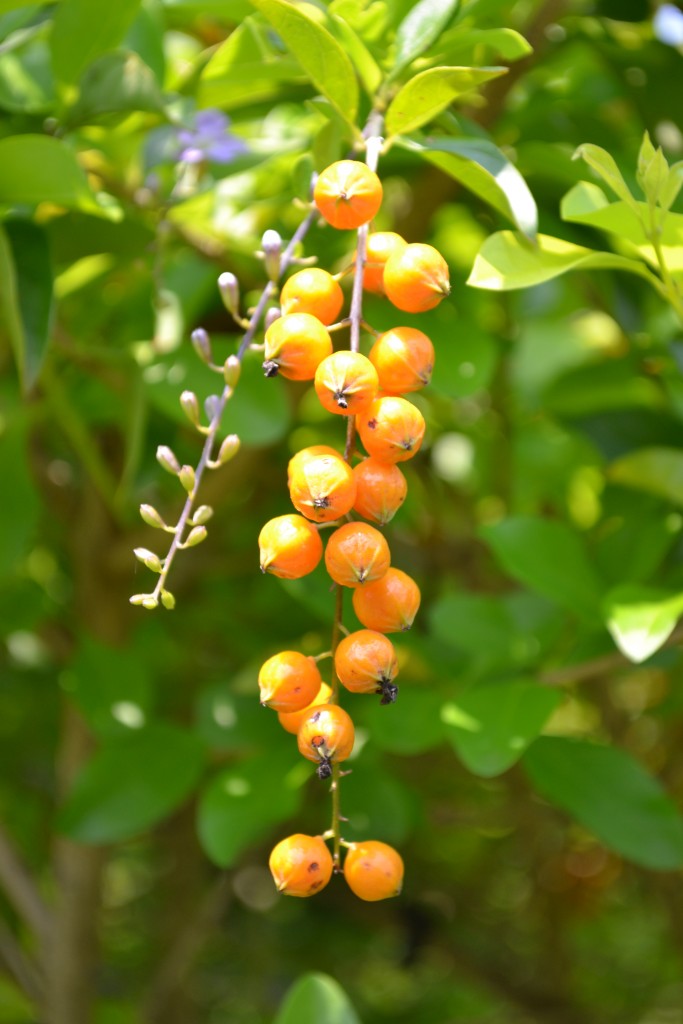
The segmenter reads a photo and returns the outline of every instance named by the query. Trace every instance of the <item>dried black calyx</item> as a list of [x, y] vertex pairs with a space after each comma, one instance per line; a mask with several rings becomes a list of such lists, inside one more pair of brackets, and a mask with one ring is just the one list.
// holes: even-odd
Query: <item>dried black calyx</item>
[[398, 686], [387, 679], [383, 679], [375, 692], [381, 695], [380, 705], [386, 705], [394, 703], [396, 701], [398, 694]]
[[343, 391], [338, 391], [334, 393], [334, 398], [338, 406], [343, 409], [348, 409], [348, 402]]
[[324, 780], [330, 778], [332, 775], [332, 767], [330, 759], [324, 756], [316, 769], [316, 773], [319, 779]]
[[268, 378], [276, 376], [278, 374], [280, 367], [278, 363], [274, 360], [267, 360], [263, 362], [262, 366], [264, 373], [264, 375]]

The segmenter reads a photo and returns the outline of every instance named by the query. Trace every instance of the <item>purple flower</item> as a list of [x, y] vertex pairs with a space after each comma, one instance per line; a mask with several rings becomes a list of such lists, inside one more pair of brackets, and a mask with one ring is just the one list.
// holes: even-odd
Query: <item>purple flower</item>
[[189, 128], [180, 129], [176, 135], [181, 148], [178, 159], [182, 163], [196, 164], [206, 160], [222, 164], [230, 163], [239, 155], [246, 152], [247, 148], [244, 142], [227, 131], [231, 120], [220, 111], [215, 109], [207, 109], [198, 112], [194, 118], [194, 125]]
[[655, 37], [664, 44], [676, 47], [683, 46], [683, 13], [679, 8], [672, 4], [665, 3], [658, 8], [653, 19], [653, 29]]

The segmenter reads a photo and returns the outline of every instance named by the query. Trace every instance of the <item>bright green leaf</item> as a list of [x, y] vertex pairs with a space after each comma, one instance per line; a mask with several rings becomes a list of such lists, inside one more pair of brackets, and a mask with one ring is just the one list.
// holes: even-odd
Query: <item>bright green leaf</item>
[[584, 144], [577, 149], [574, 155], [574, 159], [581, 158], [603, 179], [618, 197], [630, 205], [635, 205], [635, 200], [626, 183], [613, 157], [607, 151], [596, 145], [590, 144]]
[[[644, 225], [649, 224], [649, 211], [646, 203], [627, 204], [621, 201], [609, 202], [603, 191], [596, 185], [580, 181], [563, 198], [561, 205], [561, 216], [567, 221], [586, 224], [614, 234], [638, 246], [644, 258], [657, 266], [657, 259]], [[664, 221], [660, 235], [660, 241], [668, 259], [670, 249], [683, 246], [683, 215], [670, 213]]]
[[130, 645], [125, 648], [115, 648], [104, 645], [85, 635], [80, 645], [76, 657], [69, 670], [69, 691], [93, 730], [100, 736], [119, 736], [144, 727], [147, 723], [151, 702], [151, 681], [146, 667], [140, 658], [135, 645]]
[[[29, 391], [37, 380], [50, 337], [53, 307], [53, 273], [47, 238], [43, 229], [28, 221], [10, 220], [5, 225], [6, 236], [14, 258], [14, 284], [16, 291], [16, 311], [19, 317], [19, 331], [16, 337], [13, 329], [11, 333], [15, 342], [15, 355], [24, 391]], [[17, 339], [21, 344], [16, 347]]]
[[385, 126], [387, 137], [410, 132], [432, 120], [457, 98], [486, 82], [507, 72], [506, 68], [493, 67], [486, 68], [436, 67], [424, 71], [411, 78], [400, 90], [391, 102], [386, 114]]
[[533, 49], [527, 40], [518, 32], [510, 28], [474, 29], [461, 24], [456, 26], [438, 40], [436, 47], [440, 63], [444, 63], [444, 57], [451, 64], [469, 63], [476, 64], [480, 62], [482, 53], [486, 54], [486, 60], [492, 56], [501, 57], [509, 62], [520, 60], [532, 53]]
[[634, 450], [619, 458], [610, 465], [608, 472], [609, 477], [613, 482], [652, 493], [678, 506], [683, 508], [683, 452], [678, 449], [662, 447], [648, 447]]
[[49, 136], [27, 134], [7, 137], [0, 140], [0, 205], [36, 204], [48, 202], [102, 216], [110, 216], [109, 212], [99, 206], [89, 188], [86, 176], [75, 155], [65, 142]]
[[0, 14], [4, 14], [6, 12], [15, 10], [23, 7], [32, 6], [35, 2], [35, 0], [0, 0]]
[[51, 45], [55, 75], [64, 85], [74, 85], [91, 62], [107, 51], [116, 47], [121, 41], [138, 12], [141, 0], [117, 0], [111, 3], [99, 3], [92, 0], [62, 0], [57, 9], [51, 36]]
[[368, 95], [374, 98], [382, 80], [382, 71], [372, 55], [356, 32], [345, 19], [330, 13], [330, 19], [336, 35], [348, 54]]
[[524, 765], [534, 786], [542, 796], [570, 814], [607, 846], [640, 866], [657, 870], [671, 870], [683, 866], [683, 821], [676, 806], [656, 779], [647, 774], [637, 761], [620, 749], [556, 737], [540, 737], [524, 755]]
[[396, 53], [390, 78], [394, 78], [410, 63], [432, 45], [458, 9], [459, 0], [421, 0], [412, 8], [399, 25], [396, 34]]
[[66, 116], [69, 125], [87, 124], [101, 116], [113, 113], [126, 113], [139, 110], [160, 113], [164, 110], [163, 98], [153, 71], [135, 53], [121, 51], [107, 54], [92, 63], [83, 74], [79, 99]]
[[444, 728], [439, 718], [440, 700], [436, 693], [411, 687], [408, 682], [403, 687], [400, 674], [396, 681], [400, 690], [396, 703], [389, 706], [381, 706], [378, 699], [364, 702], [354, 716], [368, 729], [374, 743], [381, 749], [393, 753], [410, 756], [422, 753], [438, 745], [444, 739]]
[[0, 425], [0, 478], [3, 482], [0, 510], [0, 577], [6, 576], [25, 558], [37, 527], [41, 506], [39, 494], [36, 488], [30, 468], [28, 454], [27, 425], [21, 417]]
[[298, 979], [288, 992], [273, 1024], [362, 1024], [343, 989], [335, 979], [327, 975], [319, 973], [309, 973]]
[[55, 101], [55, 95], [47, 36], [48, 23], [16, 32], [3, 42], [3, 51], [0, 63], [0, 108], [23, 113], [44, 114], [50, 111]]
[[604, 599], [604, 613], [607, 626], [617, 646], [630, 661], [637, 663], [645, 661], [663, 645], [672, 633], [683, 610], [683, 594], [673, 594], [652, 588], [634, 585], [622, 585], [610, 591]]

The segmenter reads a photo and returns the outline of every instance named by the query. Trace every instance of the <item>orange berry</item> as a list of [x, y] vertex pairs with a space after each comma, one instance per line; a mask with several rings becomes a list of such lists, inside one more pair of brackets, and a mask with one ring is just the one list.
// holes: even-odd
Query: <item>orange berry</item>
[[355, 589], [352, 598], [354, 610], [359, 620], [366, 628], [382, 633], [402, 632], [410, 629], [420, 604], [420, 590], [412, 578], [402, 571], [395, 568], [389, 568], [382, 578], [363, 587]]
[[338, 679], [349, 691], [357, 693], [374, 693], [383, 695], [380, 704], [385, 705], [395, 701], [398, 693], [398, 687], [392, 682], [398, 673], [398, 664], [394, 647], [390, 640], [382, 634], [372, 630], [364, 629], [355, 632], [344, 638], [337, 646], [334, 661]]
[[335, 455], [324, 455], [312, 457], [296, 467], [289, 480], [290, 497], [295, 508], [309, 519], [319, 523], [330, 522], [347, 514], [352, 508], [356, 493], [356, 484], [351, 467], [339, 456]]
[[323, 551], [322, 541], [315, 527], [302, 516], [291, 514], [273, 518], [266, 523], [259, 534], [260, 561], [261, 571], [286, 579], [298, 578], [307, 574], [315, 569], [321, 559]]
[[296, 736], [303, 721], [314, 707], [327, 703], [332, 693], [332, 689], [323, 681], [317, 694], [311, 703], [301, 710], [292, 712], [278, 712], [278, 718], [280, 723], [285, 730]]
[[313, 659], [295, 651], [283, 651], [269, 658], [261, 667], [258, 678], [261, 704], [282, 712], [294, 712], [302, 710], [311, 703], [319, 692], [322, 684], [320, 673]]
[[265, 332], [265, 358], [263, 369], [267, 377], [279, 374], [288, 379], [300, 381], [313, 379], [317, 367], [321, 361], [333, 351], [332, 341], [326, 327], [315, 317], [308, 313], [295, 313], [278, 317]]
[[369, 358], [377, 372], [380, 387], [385, 393], [395, 395], [418, 390], [430, 383], [435, 357], [433, 342], [422, 332], [412, 327], [398, 327], [383, 333], [376, 341], [369, 354]]
[[305, 313], [311, 314], [326, 325], [335, 323], [343, 306], [344, 296], [341, 287], [335, 278], [325, 270], [314, 267], [304, 269], [294, 274], [285, 282], [280, 295], [280, 304], [284, 314]]
[[407, 492], [407, 485], [404, 475], [396, 465], [381, 462], [369, 456], [353, 468], [353, 474], [357, 483], [356, 497], [353, 508], [360, 516], [383, 525], [389, 522], [405, 499]]
[[340, 229], [355, 229], [371, 220], [379, 209], [382, 199], [382, 185], [377, 175], [363, 161], [341, 160], [332, 164], [320, 173], [315, 184], [313, 196], [316, 205], [323, 218], [334, 227]]
[[390, 551], [387, 541], [379, 531], [366, 523], [353, 522], [345, 524], [335, 531], [330, 537], [325, 550], [325, 563], [328, 573], [337, 584], [353, 588], [365, 585], [384, 576], [390, 566]]
[[397, 308], [412, 313], [427, 311], [437, 306], [442, 299], [450, 293], [449, 270], [445, 260], [434, 247], [421, 243], [412, 243], [392, 254], [386, 262], [383, 279], [386, 295]]
[[368, 358], [361, 354], [341, 349], [326, 358], [319, 365], [315, 374], [314, 386], [320, 402], [327, 411], [343, 415], [353, 415], [366, 408], [375, 397], [378, 389], [378, 373]]
[[406, 247], [407, 243], [400, 235], [394, 232], [375, 232], [369, 234], [367, 240], [365, 265], [363, 275], [363, 286], [366, 291], [379, 295], [385, 295], [383, 277], [385, 264], [390, 256], [395, 252]]
[[356, 424], [361, 440], [368, 454], [381, 462], [394, 463], [408, 460], [414, 456], [421, 446], [425, 429], [424, 418], [418, 409], [404, 398], [396, 396], [385, 396], [377, 399], [356, 417]]
[[355, 737], [354, 727], [350, 716], [337, 704], [318, 705], [303, 721], [296, 736], [300, 753], [309, 760], [318, 763], [317, 774], [320, 779], [328, 778], [332, 773], [331, 763], [345, 761], [352, 753]]
[[286, 895], [305, 897], [313, 895], [327, 885], [333, 873], [333, 858], [322, 837], [302, 834], [295, 834], [279, 842], [272, 850], [269, 860], [269, 867], [278, 891]]
[[361, 899], [367, 901], [376, 901], [399, 895], [403, 885], [404, 867], [402, 859], [394, 848], [380, 841], [370, 840], [353, 844], [347, 852], [344, 863], [344, 876], [351, 890]]
[[288, 484], [292, 477], [306, 461], [317, 456], [326, 455], [340, 457], [340, 453], [335, 449], [329, 446], [323, 445], [314, 445], [300, 450], [291, 457], [288, 464]]

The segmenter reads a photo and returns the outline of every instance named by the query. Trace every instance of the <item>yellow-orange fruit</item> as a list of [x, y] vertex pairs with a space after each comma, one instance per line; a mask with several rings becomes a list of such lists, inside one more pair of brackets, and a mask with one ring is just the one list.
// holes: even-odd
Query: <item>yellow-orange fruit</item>
[[420, 605], [420, 591], [414, 580], [401, 570], [390, 567], [381, 579], [354, 590], [352, 600], [355, 613], [362, 624], [367, 628], [382, 633], [389, 633], [405, 631], [411, 627]]
[[361, 516], [383, 525], [390, 521], [405, 499], [407, 492], [407, 484], [403, 474], [397, 465], [381, 462], [369, 456], [354, 467], [353, 472], [357, 487], [353, 509]]
[[260, 703], [280, 712], [295, 712], [307, 708], [319, 693], [322, 683], [320, 673], [314, 660], [296, 651], [283, 651], [266, 660], [259, 671], [258, 681], [260, 689]]
[[327, 411], [343, 415], [354, 415], [366, 408], [375, 397], [378, 389], [378, 374], [370, 360], [362, 354], [345, 350], [341, 350], [325, 358], [319, 365], [315, 373], [314, 386], [320, 402]]
[[366, 256], [363, 277], [363, 286], [366, 291], [379, 295], [385, 295], [383, 278], [385, 265], [389, 257], [395, 252], [405, 247], [407, 243], [400, 235], [394, 232], [370, 232], [367, 239]]
[[285, 730], [296, 736], [303, 721], [314, 707], [327, 703], [332, 694], [332, 690], [327, 684], [323, 682], [320, 687], [318, 693], [311, 703], [301, 710], [292, 712], [278, 712], [278, 718], [280, 723]]
[[357, 415], [356, 424], [362, 442], [369, 455], [382, 462], [394, 463], [408, 460], [416, 454], [422, 444], [425, 428], [424, 418], [418, 409], [407, 400], [399, 396], [384, 396], [374, 400], [367, 408]]
[[314, 445], [297, 451], [290, 459], [288, 465], [288, 484], [292, 477], [304, 463], [313, 458], [318, 456], [325, 455], [340, 457], [340, 453], [335, 449], [330, 446], [322, 445]]
[[387, 394], [398, 395], [421, 389], [430, 382], [435, 358], [433, 343], [423, 332], [411, 327], [398, 327], [383, 333], [376, 341], [369, 354], [369, 359], [377, 371], [380, 388]]
[[443, 298], [450, 294], [449, 270], [445, 260], [435, 248], [423, 243], [412, 243], [392, 254], [385, 264], [383, 281], [386, 294], [393, 305], [406, 312], [416, 313], [429, 310], [437, 306]]
[[335, 323], [343, 306], [344, 296], [338, 281], [326, 271], [320, 268], [313, 267], [301, 270], [294, 274], [285, 282], [280, 295], [280, 306], [284, 314], [303, 313], [311, 314], [326, 325]]
[[393, 703], [396, 699], [398, 688], [393, 681], [398, 673], [398, 664], [395, 650], [391, 641], [384, 635], [373, 630], [363, 629], [355, 632], [346, 637], [338, 644], [335, 654], [335, 670], [339, 680], [347, 690], [357, 693], [374, 693], [382, 695], [381, 704]]
[[273, 518], [266, 523], [259, 534], [260, 561], [261, 571], [283, 578], [295, 579], [305, 575], [314, 570], [322, 558], [323, 548], [322, 541], [315, 527], [302, 516], [291, 514]]
[[376, 901], [399, 895], [402, 889], [404, 873], [403, 860], [394, 848], [379, 841], [368, 840], [363, 842], [355, 843], [349, 848], [344, 861], [344, 876], [351, 890], [361, 899], [367, 901]]
[[315, 317], [308, 313], [294, 313], [280, 317], [272, 323], [265, 333], [265, 360], [263, 364], [264, 374], [269, 377], [279, 374], [288, 379], [300, 381], [313, 379], [319, 363], [333, 352], [332, 342], [326, 327]]
[[382, 185], [377, 175], [362, 161], [342, 160], [332, 164], [320, 173], [315, 184], [313, 196], [316, 205], [323, 218], [334, 227], [340, 229], [355, 229], [371, 220], [379, 209], [382, 199]]
[[302, 834], [295, 834], [279, 842], [272, 850], [269, 860], [269, 867], [278, 891], [284, 894], [299, 897], [307, 897], [315, 894], [327, 885], [333, 873], [333, 858], [322, 837]]
[[366, 523], [354, 522], [342, 525], [330, 536], [325, 551], [325, 565], [330, 576], [337, 584], [353, 588], [364, 586], [384, 576], [390, 566], [390, 551], [387, 541], [378, 530]]
[[330, 522], [347, 514], [353, 506], [356, 493], [356, 482], [351, 468], [338, 454], [315, 456], [298, 465], [290, 475], [289, 482], [290, 497], [295, 508], [309, 519], [319, 523]]
[[332, 770], [331, 763], [345, 761], [352, 753], [355, 737], [354, 725], [350, 717], [339, 705], [329, 704], [315, 707], [302, 722], [297, 735], [297, 740], [300, 753], [309, 760], [318, 763], [317, 774], [322, 779], [330, 777]]

